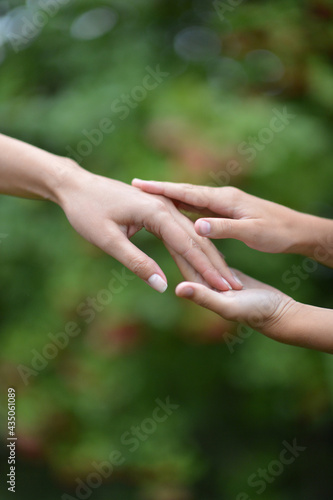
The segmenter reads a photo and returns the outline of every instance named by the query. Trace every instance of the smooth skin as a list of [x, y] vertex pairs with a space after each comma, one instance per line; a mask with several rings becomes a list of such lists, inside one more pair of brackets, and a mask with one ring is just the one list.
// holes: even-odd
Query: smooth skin
[[191, 221], [177, 210], [172, 201], [162, 196], [144, 193], [139, 189], [121, 182], [93, 174], [83, 169], [71, 159], [60, 157], [12, 138], [0, 134], [0, 193], [32, 199], [50, 200], [58, 204], [63, 210], [74, 229], [87, 240], [119, 261], [157, 291], [164, 292], [167, 287], [167, 278], [156, 262], [131, 243], [130, 239], [135, 233], [144, 228], [162, 240], [174, 258], [178, 258], [184, 278], [193, 281], [199, 281], [220, 290], [241, 289], [242, 287], [211, 242], [197, 234]]
[[[252, 248], [267, 253], [298, 253], [314, 259], [323, 264], [333, 267], [333, 221], [298, 212], [272, 202], [260, 199], [233, 187], [214, 188], [184, 184], [164, 183], [134, 179], [132, 184], [148, 193], [162, 195], [174, 200], [179, 209], [184, 209], [206, 216], [195, 221], [195, 229], [198, 235], [210, 238], [236, 238]], [[278, 290], [251, 278], [238, 271], [234, 271], [244, 285], [244, 289], [237, 291], [228, 291], [221, 293], [201, 284], [189, 282], [181, 283], [176, 289], [176, 294], [213, 311], [227, 319], [245, 323], [260, 332], [280, 342], [292, 345], [310, 348], [333, 354], [333, 311], [299, 303]]]

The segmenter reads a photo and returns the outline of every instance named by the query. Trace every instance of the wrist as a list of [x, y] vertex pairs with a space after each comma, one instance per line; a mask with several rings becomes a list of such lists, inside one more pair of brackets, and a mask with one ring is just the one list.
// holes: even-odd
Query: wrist
[[290, 344], [289, 334], [295, 327], [298, 318], [304, 314], [304, 305], [287, 296], [288, 295], [281, 294], [283, 298], [279, 298], [279, 302], [272, 316], [266, 321], [261, 330], [261, 332], [270, 337], [285, 343]]
[[49, 187], [50, 195], [50, 200], [56, 203], [64, 210], [67, 202], [73, 194], [73, 192], [80, 190], [80, 185], [81, 187], [84, 178], [94, 175], [79, 166], [74, 160], [64, 157], [56, 157], [55, 161], [53, 164], [53, 174], [51, 184]]
[[68, 158], [63, 158], [18, 140], [0, 134], [0, 193], [13, 196], [17, 196], [30, 199], [49, 200], [61, 204], [62, 194], [62, 188], [74, 173], [80, 171], [85, 172], [76, 163]]
[[333, 339], [332, 335], [333, 327], [333, 310], [321, 308], [295, 302], [294, 303], [279, 322], [267, 333], [267, 335], [283, 343], [295, 346], [322, 351], [333, 354]]
[[333, 341], [332, 337], [333, 321], [333, 311], [303, 304], [295, 301], [286, 296], [286, 300], [281, 302], [281, 304], [277, 309], [276, 313], [264, 326], [260, 331], [269, 337], [279, 342], [289, 345], [333, 353]]
[[333, 259], [333, 221], [319, 217], [302, 213], [298, 213], [297, 222], [297, 228], [295, 232], [296, 237], [296, 241], [291, 247], [289, 253], [296, 253], [316, 260], [327, 265], [332, 265]]
[[286, 232], [288, 244], [286, 248], [284, 253], [295, 254], [304, 254], [305, 250], [309, 245], [309, 222], [308, 220], [311, 216], [296, 211], [288, 208], [287, 220], [286, 225]]

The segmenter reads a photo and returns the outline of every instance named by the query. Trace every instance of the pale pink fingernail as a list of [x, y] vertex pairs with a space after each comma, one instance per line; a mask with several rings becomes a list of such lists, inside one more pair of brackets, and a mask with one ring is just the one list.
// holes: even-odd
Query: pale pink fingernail
[[222, 278], [222, 281], [228, 286], [229, 290], [232, 290], [232, 287], [228, 281], [224, 278]]
[[203, 236], [206, 236], [210, 234], [211, 230], [211, 225], [209, 222], [205, 221], [200, 221], [198, 224], [199, 233]]
[[168, 284], [157, 274], [153, 274], [148, 280], [149, 285], [154, 289], [159, 292], [162, 293], [164, 293], [168, 287]]
[[181, 289], [181, 293], [183, 297], [189, 297], [193, 296], [194, 292], [194, 289], [192, 287], [186, 286], [188, 287], [185, 287]]
[[241, 281], [237, 276], [238, 275], [233, 274], [234, 279], [240, 286], [244, 287], [244, 285]]
[[132, 180], [134, 181], [133, 182], [135, 181], [141, 184], [156, 184], [156, 181], [150, 180], [144, 180], [136, 178]]

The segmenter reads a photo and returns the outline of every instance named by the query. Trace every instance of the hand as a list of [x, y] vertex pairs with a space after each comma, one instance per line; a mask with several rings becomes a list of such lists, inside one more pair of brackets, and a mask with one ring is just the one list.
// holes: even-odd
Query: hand
[[58, 188], [56, 199], [65, 212], [70, 223], [79, 234], [118, 260], [155, 289], [163, 293], [167, 287], [167, 281], [164, 273], [156, 263], [128, 240], [143, 227], [163, 241], [174, 258], [178, 259], [185, 279], [196, 279], [199, 274], [203, 282], [220, 290], [241, 289], [242, 285], [237, 281], [217, 250], [209, 240], [201, 237], [195, 232], [193, 223], [176, 209], [172, 201], [160, 196], [147, 194], [136, 188], [117, 181], [89, 173], [75, 164], [71, 164]]
[[213, 311], [228, 320], [235, 321], [246, 324], [260, 332], [280, 342], [296, 345], [301, 345], [301, 337], [288, 333], [289, 324], [301, 305], [286, 295], [274, 288], [249, 277], [238, 271], [235, 271], [244, 284], [244, 290], [220, 292], [212, 290], [205, 286], [197, 283], [184, 282], [178, 285], [176, 289], [176, 294], [180, 297], [186, 298], [205, 308]]
[[242, 241], [251, 248], [270, 253], [284, 253], [295, 252], [301, 239], [299, 235], [300, 221], [307, 216], [275, 203], [258, 198], [233, 187], [226, 187], [216, 188], [164, 182], [143, 181], [135, 178], [131, 184], [146, 192], [163, 195], [178, 202], [178, 208], [210, 216], [196, 220], [195, 229], [199, 235], [211, 238], [234, 238]]

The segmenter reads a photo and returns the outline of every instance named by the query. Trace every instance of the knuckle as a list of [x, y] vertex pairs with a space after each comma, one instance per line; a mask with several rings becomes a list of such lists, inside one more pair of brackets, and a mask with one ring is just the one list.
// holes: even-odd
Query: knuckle
[[196, 245], [201, 248], [199, 249], [205, 250], [209, 250], [213, 245], [212, 243], [207, 237], [201, 236], [198, 235], [195, 239]]
[[218, 221], [216, 221], [216, 230], [221, 233], [231, 234], [232, 232], [233, 224], [232, 226], [232, 221], [228, 219], [222, 219]]
[[[99, 240], [99, 241], [101, 248], [106, 249], [114, 248], [116, 247], [115, 243], [117, 240], [117, 235], [113, 232], [109, 230], [107, 229], [109, 228], [104, 228], [104, 231], [102, 228], [102, 236]], [[88, 241], [92, 242], [92, 238], [88, 239], [87, 237]]]
[[198, 243], [197, 244], [201, 251], [207, 255], [213, 256], [214, 255], [219, 255], [219, 253], [217, 249], [210, 239], [206, 237], [200, 237], [200, 239]]
[[193, 199], [195, 198], [193, 191], [193, 186], [189, 184], [184, 184], [184, 202], [191, 205], [193, 203]]
[[169, 209], [167, 201], [162, 198], [158, 197], [159, 198], [156, 198], [154, 203], [153, 206], [153, 213], [157, 215], [164, 215], [169, 214]]
[[195, 290], [194, 295], [194, 299], [196, 303], [202, 307], [207, 308], [209, 308], [209, 299], [206, 292], [203, 290]]
[[208, 205], [212, 196], [212, 192], [213, 192], [212, 188], [208, 186], [205, 186], [201, 188], [201, 193], [202, 201], [205, 202], [206, 205]]
[[201, 273], [206, 282], [210, 284], [215, 280], [217, 271], [215, 270], [211, 264], [209, 264], [206, 268], [206, 269], [201, 272], [203, 273]]
[[185, 258], [189, 256], [189, 254], [193, 252], [193, 250], [197, 250], [201, 249], [201, 247], [198, 242], [196, 242], [193, 238], [189, 237], [188, 236], [187, 241], [185, 247], [182, 253], [182, 256]]
[[228, 197], [231, 201], [236, 201], [240, 196], [242, 192], [241, 190], [233, 186], [226, 186], [221, 188], [221, 193]]
[[132, 258], [129, 264], [129, 268], [136, 274], [142, 276], [148, 276], [149, 272], [149, 263], [139, 257], [134, 257], [136, 258]]
[[185, 184], [184, 198], [184, 202], [197, 208], [207, 207], [209, 203], [209, 194], [210, 192], [208, 187], [202, 187], [194, 186], [189, 184]]
[[78, 166], [77, 162], [71, 158], [69, 157], [58, 157], [58, 161], [62, 163], [67, 168], [74, 168]]
[[163, 220], [163, 223], [167, 216], [170, 216], [170, 209], [165, 201], [161, 198], [157, 197], [151, 201], [146, 205], [145, 210], [144, 225], [146, 229], [155, 234], [157, 229], [158, 234], [159, 233], [159, 229]]

